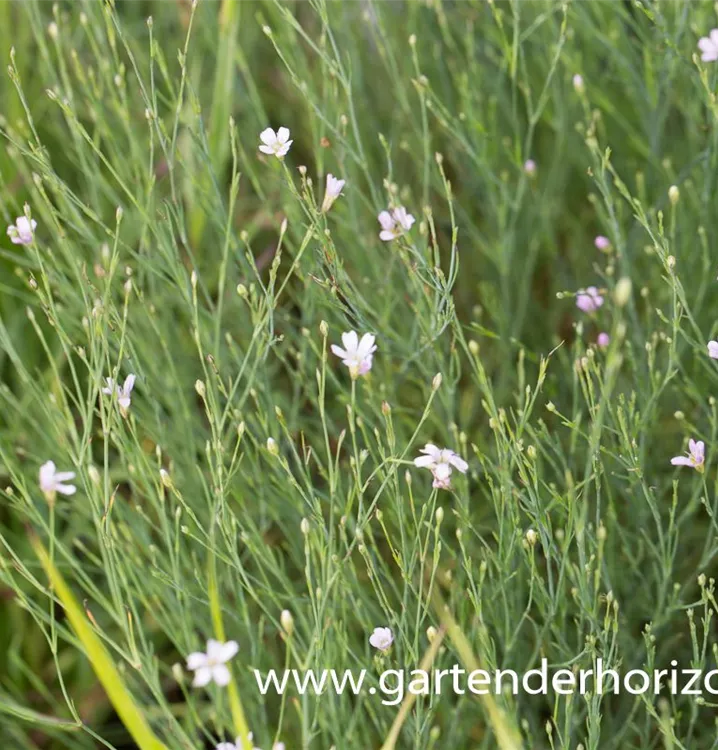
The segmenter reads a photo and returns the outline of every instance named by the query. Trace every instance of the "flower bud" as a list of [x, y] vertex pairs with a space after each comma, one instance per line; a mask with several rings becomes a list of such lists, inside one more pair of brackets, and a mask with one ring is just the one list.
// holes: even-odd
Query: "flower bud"
[[632, 285], [630, 278], [624, 277], [618, 281], [614, 291], [614, 301], [618, 307], [624, 307], [629, 300], [631, 295]]
[[271, 455], [275, 456], [279, 454], [279, 448], [275, 440], [271, 437], [269, 437], [266, 442], [266, 446], [267, 450]]
[[290, 611], [285, 609], [281, 613], [280, 617], [280, 621], [281, 625], [287, 636], [292, 637], [294, 630], [294, 620], [292, 615]]

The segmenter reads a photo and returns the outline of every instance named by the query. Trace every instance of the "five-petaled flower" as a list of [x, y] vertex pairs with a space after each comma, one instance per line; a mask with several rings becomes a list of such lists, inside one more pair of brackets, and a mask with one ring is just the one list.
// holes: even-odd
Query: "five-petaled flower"
[[105, 378], [106, 386], [101, 390], [105, 395], [116, 396], [122, 415], [126, 416], [131, 403], [131, 393], [133, 389], [136, 378], [135, 374], [129, 374], [126, 378], [123, 385], [116, 384], [113, 379], [109, 377]]
[[399, 206], [390, 211], [382, 211], [378, 216], [378, 220], [382, 228], [379, 236], [382, 241], [390, 241], [399, 237], [405, 232], [410, 230], [415, 221], [414, 217], [406, 211], [405, 207]]
[[76, 486], [65, 483], [71, 480], [76, 476], [74, 472], [58, 472], [54, 461], [49, 461], [40, 466], [39, 477], [39, 484], [42, 491], [47, 497], [52, 497], [57, 493], [65, 495], [73, 495], [76, 491]]
[[30, 220], [25, 216], [21, 216], [16, 218], [16, 224], [8, 226], [7, 233], [13, 243], [16, 244], [28, 245], [32, 244], [34, 237], [34, 232], [38, 223], [34, 220]]
[[260, 139], [262, 142], [259, 146], [259, 150], [263, 153], [280, 157], [285, 156], [289, 150], [293, 141], [289, 140], [290, 132], [286, 127], [280, 127], [276, 132], [271, 128], [267, 128], [260, 133]]
[[372, 366], [373, 354], [377, 348], [374, 334], [365, 333], [359, 341], [357, 332], [351, 331], [342, 334], [342, 341], [344, 349], [332, 343], [331, 349], [334, 354], [342, 359], [343, 364], [347, 366], [353, 379], [368, 372]]
[[203, 687], [213, 681], [220, 686], [225, 686], [229, 684], [231, 677], [229, 669], [225, 664], [238, 653], [239, 647], [235, 640], [224, 643], [211, 639], [207, 643], [207, 653], [193, 652], [187, 658], [187, 669], [196, 672], [192, 683], [193, 687]]
[[701, 51], [701, 59], [705, 62], [712, 62], [718, 60], [718, 29], [712, 29], [708, 37], [701, 38], [698, 42], [698, 46]]
[[671, 459], [671, 463], [675, 466], [688, 466], [694, 468], [701, 473], [704, 471], [705, 455], [705, 445], [703, 441], [696, 441], [689, 439], [689, 454], [685, 456], [677, 456]]
[[709, 357], [716, 359], [718, 359], [718, 341], [712, 340], [709, 341], [707, 346], [708, 352]]
[[434, 478], [433, 483], [433, 487], [439, 489], [451, 489], [450, 479], [452, 472], [452, 467], [457, 469], [462, 473], [466, 473], [469, 464], [451, 449], [441, 449], [432, 444], [426, 444], [424, 448], [419, 451], [425, 454], [414, 459], [414, 463], [417, 467], [430, 469]]
[[383, 652], [387, 651], [392, 645], [394, 638], [392, 631], [389, 627], [376, 627], [370, 636], [369, 641], [372, 646]]
[[326, 186], [325, 193], [321, 209], [322, 212], [327, 212], [331, 207], [334, 202], [340, 195], [345, 184], [345, 180], [336, 178], [329, 172], [326, 179]]
[[584, 290], [580, 290], [576, 298], [576, 306], [585, 313], [592, 313], [599, 309], [603, 305], [604, 299], [599, 293], [597, 287], [591, 286]]

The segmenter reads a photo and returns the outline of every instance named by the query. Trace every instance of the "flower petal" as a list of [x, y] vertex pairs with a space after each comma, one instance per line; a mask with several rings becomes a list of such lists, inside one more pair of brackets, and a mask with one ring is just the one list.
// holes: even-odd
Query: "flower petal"
[[260, 141], [268, 146], [276, 144], [277, 140], [277, 136], [272, 128], [267, 128], [259, 134]]
[[217, 685], [224, 687], [224, 686], [228, 685], [231, 679], [231, 675], [227, 666], [223, 664], [219, 664], [212, 668], [212, 677]]
[[349, 355], [353, 355], [357, 352], [358, 346], [358, 334], [354, 331], [342, 333], [342, 341], [346, 350]]
[[213, 671], [210, 667], [204, 666], [197, 669], [192, 683], [193, 687], [203, 687], [209, 684], [212, 679]]
[[221, 661], [226, 662], [233, 658], [239, 651], [239, 646], [237, 642], [231, 639], [222, 645], [221, 654]]
[[282, 144], [287, 144], [290, 134], [290, 130], [285, 127], [280, 127], [277, 132], [276, 136], [278, 141]]
[[671, 464], [675, 466], [692, 466], [693, 464], [691, 460], [687, 457], [683, 456], [678, 456], [671, 459]]
[[456, 454], [453, 454], [449, 459], [450, 464], [452, 465], [462, 473], [466, 473], [468, 468], [468, 464], [466, 461]]
[[207, 654], [200, 652], [191, 652], [186, 659], [187, 669], [191, 670], [195, 670], [200, 668], [206, 665], [207, 661]]

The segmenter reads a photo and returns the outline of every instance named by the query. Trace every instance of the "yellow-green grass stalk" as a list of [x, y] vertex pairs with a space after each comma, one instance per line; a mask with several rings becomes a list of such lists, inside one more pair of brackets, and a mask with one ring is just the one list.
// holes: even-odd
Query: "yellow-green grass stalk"
[[[253, 750], [254, 746], [249, 736], [249, 730], [238, 690], [233, 675], [228, 686], [229, 703], [235, 731], [240, 739], [242, 750]], [[226, 642], [226, 635], [223, 623], [216, 577], [215, 557], [211, 551], [208, 566], [208, 592], [212, 622], [216, 639], [222, 642]]]
[[[473, 652], [470, 643], [451, 613], [437, 589], [432, 594], [432, 603], [442, 626], [446, 631], [448, 637], [457, 652], [462, 663], [467, 671], [471, 672], [482, 669], [480, 662]], [[483, 705], [495, 737], [499, 750], [522, 750], [523, 742], [519, 732], [498, 704], [493, 696], [489, 694], [477, 696]]]
[[154, 734], [147, 721], [141, 708], [135, 701], [126, 686], [109, 653], [87, 619], [80, 605], [36, 533], [30, 533], [30, 542], [49, 579], [51, 586], [64, 609], [70, 625], [83, 646], [94, 672], [105, 691], [118, 716], [140, 750], [168, 750], [165, 744]]

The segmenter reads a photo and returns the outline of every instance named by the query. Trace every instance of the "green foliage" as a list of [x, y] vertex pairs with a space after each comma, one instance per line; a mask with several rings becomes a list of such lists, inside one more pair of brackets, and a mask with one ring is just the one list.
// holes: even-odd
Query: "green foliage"
[[[704, 749], [718, 747], [713, 708], [701, 698], [677, 695], [499, 696], [489, 700], [444, 691], [403, 707], [382, 705], [379, 695], [260, 695], [252, 669], [367, 669], [370, 686], [386, 668], [472, 666], [529, 670], [545, 656], [552, 668], [591, 669], [598, 656], [612, 669], [716, 668], [714, 583], [718, 530], [715, 462], [717, 365], [705, 348], [716, 335], [718, 120], [716, 64], [700, 62], [696, 42], [716, 25], [714, 6], [704, 2], [373, 2], [74, 2], [4, 1], [0, 6], [1, 53], [9, 69], [0, 81], [0, 215], [10, 225], [26, 203], [38, 225], [33, 245], [13, 245], [2, 235], [0, 287], [0, 745], [15, 750], [130, 749], [132, 728], [99, 684], [91, 643], [114, 661], [117, 686], [143, 713], [137, 723], [173, 750], [209, 748], [250, 728], [260, 748], [417, 748]], [[231, 687], [194, 689], [180, 666], [211, 637], [238, 640]], [[452, 448], [470, 462], [466, 477], [454, 471], [452, 492], [437, 490], [412, 460], [427, 441]], [[370, 374], [355, 381], [329, 348], [347, 330], [375, 332], [378, 348]], [[37, 485], [39, 466], [49, 460], [76, 473], [77, 494], [48, 503]], [[378, 212], [401, 204], [418, 219], [408, 234], [388, 244], [379, 240]], [[289, 126], [294, 143], [283, 160], [257, 152], [261, 130]], [[127, 416], [102, 391], [106, 377], [122, 380], [131, 372], [138, 376]], [[706, 472], [670, 466], [690, 437], [706, 441]], [[343, 193], [328, 213], [320, 211], [327, 172], [347, 180]], [[577, 310], [574, 295], [593, 284], [606, 301], [593, 316]], [[367, 642], [374, 626], [391, 626], [395, 644], [381, 656]], [[55, 570], [85, 611], [74, 611], [46, 571]], [[36, 536], [48, 553], [44, 569], [30, 544]], [[294, 634], [282, 631], [281, 610], [292, 611]], [[441, 628], [441, 646], [430, 645], [428, 627]], [[596, 234], [611, 239], [608, 251], [593, 247]], [[608, 349], [595, 345], [600, 330], [611, 335]]]

